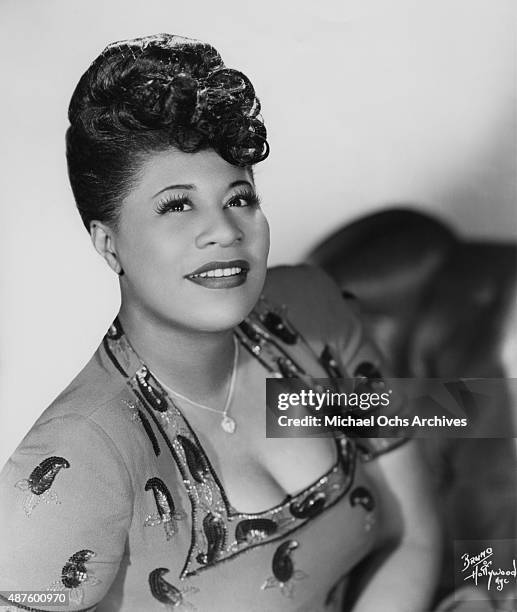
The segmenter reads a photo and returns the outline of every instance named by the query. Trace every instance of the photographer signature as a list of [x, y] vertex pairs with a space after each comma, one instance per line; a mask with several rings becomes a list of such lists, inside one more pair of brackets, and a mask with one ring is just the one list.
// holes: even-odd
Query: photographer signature
[[461, 556], [463, 564], [462, 573], [470, 572], [464, 575], [464, 581], [472, 580], [476, 586], [487, 577], [487, 590], [490, 591], [493, 585], [497, 591], [501, 591], [508, 585], [512, 583], [517, 583], [517, 566], [515, 557], [512, 561], [512, 567], [504, 569], [493, 565], [493, 548], [487, 547], [477, 555], [471, 556], [466, 553]]

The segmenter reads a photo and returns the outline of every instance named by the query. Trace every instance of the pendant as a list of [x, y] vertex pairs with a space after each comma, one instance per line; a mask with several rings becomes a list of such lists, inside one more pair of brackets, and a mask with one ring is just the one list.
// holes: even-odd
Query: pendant
[[236, 428], [236, 421], [231, 417], [227, 415], [225, 415], [221, 421], [220, 425], [224, 432], [229, 434], [233, 434], [235, 432]]

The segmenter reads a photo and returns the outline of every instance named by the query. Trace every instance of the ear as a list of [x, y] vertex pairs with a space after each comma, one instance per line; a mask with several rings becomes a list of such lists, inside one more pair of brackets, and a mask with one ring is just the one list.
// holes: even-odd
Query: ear
[[103, 257], [110, 267], [116, 274], [121, 275], [123, 274], [122, 267], [118, 258], [115, 235], [114, 231], [107, 225], [99, 221], [93, 220], [90, 224], [90, 236], [95, 249]]

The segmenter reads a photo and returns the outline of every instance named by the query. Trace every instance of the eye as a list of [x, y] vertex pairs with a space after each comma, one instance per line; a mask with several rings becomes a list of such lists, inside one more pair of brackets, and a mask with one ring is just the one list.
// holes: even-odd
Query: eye
[[260, 200], [259, 196], [255, 193], [251, 191], [247, 191], [234, 194], [226, 204], [224, 208], [237, 207], [245, 207], [249, 206], [258, 207], [260, 206]]
[[164, 198], [158, 202], [156, 208], [156, 212], [161, 215], [168, 213], [175, 213], [186, 212], [192, 209], [192, 204], [189, 198], [183, 195], [179, 195], [171, 196], [169, 195]]

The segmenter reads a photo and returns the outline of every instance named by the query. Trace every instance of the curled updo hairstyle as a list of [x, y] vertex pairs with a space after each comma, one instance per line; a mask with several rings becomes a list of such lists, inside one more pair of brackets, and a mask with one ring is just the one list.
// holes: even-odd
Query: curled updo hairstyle
[[147, 155], [173, 147], [188, 154], [211, 148], [232, 165], [246, 167], [265, 159], [269, 152], [266, 130], [260, 116], [260, 103], [248, 78], [242, 72], [226, 68], [218, 52], [209, 44], [169, 34], [161, 34], [110, 44], [81, 77], [72, 97], [68, 114], [70, 124], [66, 136], [66, 151], [69, 176], [76, 203], [84, 224], [89, 231], [91, 220], [98, 220], [116, 227], [120, 204], [136, 180], [139, 167]]

